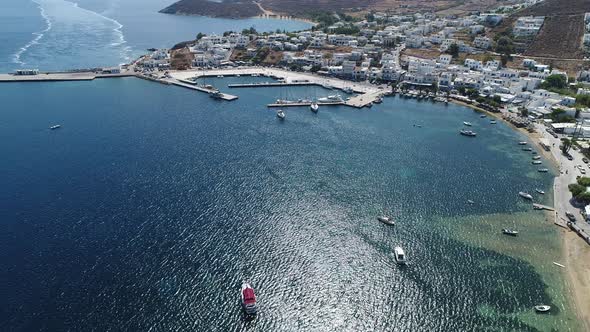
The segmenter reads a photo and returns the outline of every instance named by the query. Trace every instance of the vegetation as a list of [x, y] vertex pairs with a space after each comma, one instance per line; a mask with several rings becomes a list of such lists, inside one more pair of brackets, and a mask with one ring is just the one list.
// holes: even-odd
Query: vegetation
[[575, 118], [565, 114], [566, 113], [564, 110], [560, 109], [554, 109], [549, 116], [553, 122], [575, 122]]
[[588, 177], [581, 177], [577, 179], [578, 185], [586, 187], [590, 186], [590, 178]]
[[453, 58], [457, 58], [459, 55], [459, 47], [456, 43], [452, 43], [447, 50], [447, 53], [451, 55], [452, 55]]
[[576, 183], [573, 183], [568, 186], [569, 191], [571, 192], [573, 197], [576, 197], [582, 193], [586, 191], [586, 187]]
[[552, 74], [554, 75], [550, 75], [541, 83], [540, 87], [544, 89], [550, 89], [554, 88], [559, 89], [563, 89], [567, 88], [567, 79], [564, 75], [556, 74]]

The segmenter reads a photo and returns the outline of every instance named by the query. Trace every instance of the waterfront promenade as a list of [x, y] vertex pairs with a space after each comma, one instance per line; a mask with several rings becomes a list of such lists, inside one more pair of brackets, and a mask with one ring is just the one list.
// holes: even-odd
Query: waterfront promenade
[[85, 72], [64, 72], [44, 73], [40, 73], [36, 75], [24, 75], [4, 74], [0, 74], [0, 82], [10, 83], [11, 82], [45, 82], [68, 81], [90, 81], [99, 78], [114, 78], [135, 76], [135, 73], [131, 70], [126, 70], [119, 73], [103, 73], [87, 71]]

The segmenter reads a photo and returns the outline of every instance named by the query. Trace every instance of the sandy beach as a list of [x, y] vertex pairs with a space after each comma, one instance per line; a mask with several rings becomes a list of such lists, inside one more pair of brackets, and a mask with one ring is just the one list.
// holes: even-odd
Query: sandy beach
[[[590, 246], [581, 238], [575, 233], [568, 229], [560, 228], [560, 234], [562, 241], [562, 254], [565, 266], [564, 271], [568, 289], [583, 331], [590, 331]], [[539, 139], [544, 136], [537, 131], [531, 133], [525, 129], [517, 127], [500, 116], [505, 113], [494, 113], [472, 105], [453, 99], [449, 99], [454, 103], [468, 107], [500, 120], [515, 130], [525, 134], [529, 139], [529, 143], [535, 146], [540, 153], [548, 160], [550, 160], [556, 170], [560, 171], [560, 163], [553, 153], [544, 149], [540, 144]], [[557, 183], [558, 177], [564, 175], [557, 175], [554, 187], [555, 203], [558, 200], [568, 200], [570, 195], [569, 191], [564, 191]], [[556, 211], [549, 213], [555, 218], [554, 223], [559, 220], [559, 215], [564, 215], [566, 211], [560, 211], [560, 204], [555, 204]]]

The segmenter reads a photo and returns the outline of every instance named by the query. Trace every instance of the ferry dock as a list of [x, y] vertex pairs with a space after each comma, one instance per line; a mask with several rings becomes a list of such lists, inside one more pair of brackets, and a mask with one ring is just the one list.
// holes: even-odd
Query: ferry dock
[[2, 74], [0, 74], [0, 82], [8, 83], [13, 82], [47, 82], [70, 81], [91, 81], [100, 78], [108, 78], [131, 77], [136, 76], [134, 72], [130, 70], [122, 71], [118, 73], [99, 73], [90, 71], [70, 72], [55, 72], [39, 73], [32, 75]]

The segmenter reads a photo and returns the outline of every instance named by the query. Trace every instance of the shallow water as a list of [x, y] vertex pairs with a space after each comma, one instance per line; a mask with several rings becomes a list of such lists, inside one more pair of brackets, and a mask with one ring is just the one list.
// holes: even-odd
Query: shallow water
[[[324, 331], [335, 327], [342, 330], [457, 331], [490, 329], [498, 331], [576, 330], [568, 302], [555, 291], [563, 288], [563, 279], [541, 263], [536, 253], [556, 232], [549, 223], [530, 226], [541, 216], [518, 196], [518, 191], [550, 190], [553, 175], [536, 173], [529, 154], [516, 144], [524, 138], [501, 123], [494, 125], [465, 107], [391, 98], [369, 110], [323, 106], [317, 115], [304, 108], [286, 109], [287, 119], [282, 122], [264, 105], [284, 96], [294, 98], [317, 97], [335, 93], [319, 87], [231, 89], [240, 98], [234, 102], [219, 102], [191, 90], [134, 79], [115, 79], [81, 83], [4, 84], [0, 96], [7, 103], [0, 126], [0, 179], [0, 295], [0, 324], [12, 330], [110, 330], [283, 330]], [[255, 321], [243, 321], [238, 300], [240, 283], [249, 278], [257, 292], [261, 312]], [[532, 237], [520, 236], [522, 247], [497, 234], [504, 216], [516, 216], [507, 224], [530, 229]], [[392, 249], [401, 244], [410, 258], [406, 268], [393, 263]], [[552, 304], [558, 309], [540, 319], [530, 309], [540, 302]], [[464, 120], [472, 122], [478, 138], [462, 137], [458, 132]], [[396, 227], [379, 224], [375, 216], [386, 213], [397, 219]], [[212, 79], [223, 91], [232, 79]], [[48, 127], [58, 122], [63, 128], [51, 132]], [[534, 197], [550, 205], [550, 197]], [[552, 253], [559, 244], [550, 241]]]

